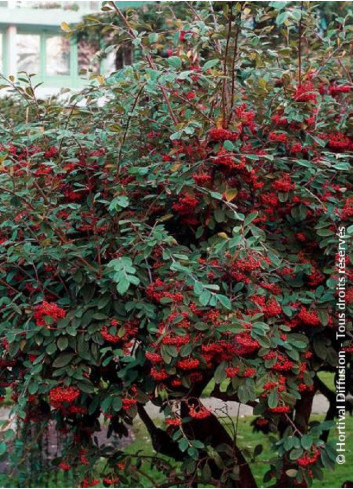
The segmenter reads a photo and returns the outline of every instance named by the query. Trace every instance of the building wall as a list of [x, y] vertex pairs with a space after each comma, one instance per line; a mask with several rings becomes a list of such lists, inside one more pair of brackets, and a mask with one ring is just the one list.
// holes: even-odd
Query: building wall
[[[66, 39], [60, 26], [63, 21], [69, 24], [79, 23], [84, 15], [100, 11], [101, 2], [95, 2], [81, 1], [77, 2], [65, 1], [28, 1], [14, 0], [0, 1], [0, 72], [6, 77], [13, 76], [18, 77], [19, 72], [24, 71], [35, 75], [33, 79], [35, 83], [43, 83], [38, 89], [39, 96], [55, 93], [62, 88], [77, 89], [87, 85], [89, 81], [89, 76], [81, 74], [85, 71], [89, 74], [98, 74], [103, 67], [96, 61], [94, 56], [100, 46], [90, 46], [86, 41], [76, 42], [75, 38]], [[124, 7], [141, 4], [145, 2], [130, 2], [116, 2]], [[105, 67], [109, 66], [105, 62]]]

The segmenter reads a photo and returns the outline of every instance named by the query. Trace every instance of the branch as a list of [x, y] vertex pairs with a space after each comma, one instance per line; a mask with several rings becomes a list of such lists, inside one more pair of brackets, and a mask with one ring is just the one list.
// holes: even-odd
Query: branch
[[150, 435], [153, 448], [156, 452], [173, 458], [179, 461], [183, 460], [184, 456], [180, 450], [178, 444], [174, 441], [171, 438], [165, 431], [155, 426], [155, 424], [147, 413], [144, 407], [140, 404], [138, 404], [138, 413], [140, 418], [145, 425]]
[[241, 31], [242, 11], [245, 3], [241, 3], [241, 8], [238, 14], [238, 22], [236, 30], [235, 39], [234, 49], [232, 63], [232, 73], [231, 90], [230, 109], [228, 123], [230, 123], [232, 119], [233, 115], [234, 99], [235, 88], [236, 74], [235, 65], [238, 54], [238, 53], [239, 36]]
[[302, 73], [302, 33], [303, 35], [302, 29], [303, 11], [304, 3], [302, 0], [301, 4], [301, 8], [300, 6], [301, 13], [299, 23], [299, 30], [298, 37], [299, 35], [298, 44], [298, 74], [299, 86], [301, 85]]
[[228, 98], [227, 95], [227, 60], [230, 40], [231, 36], [232, 24], [232, 2], [228, 2], [229, 11], [228, 22], [228, 30], [226, 42], [224, 59], [223, 74], [222, 98], [222, 127], [225, 127], [226, 121], [226, 107]]
[[[114, 1], [111, 2], [111, 4], [114, 9], [120, 18], [126, 26], [130, 35], [134, 39], [138, 39], [134, 31], [130, 25], [128, 21], [121, 11], [116, 5]], [[170, 102], [166, 89], [161, 84], [159, 86], [162, 92], [163, 97], [167, 105], [168, 110], [171, 117], [175, 125], [178, 125], [178, 120], [174, 113], [172, 108]], [[142, 45], [142, 52], [146, 58], [147, 61], [151, 69], [156, 70], [156, 66], [151, 55], [145, 51], [145, 49]]]
[[118, 156], [117, 171], [117, 176], [119, 176], [122, 158], [123, 145], [124, 146], [129, 129], [131, 120], [132, 119], [132, 115], [136, 107], [141, 94], [144, 88], [145, 84], [145, 82], [140, 88], [129, 111], [129, 116], [128, 116], [124, 131], [123, 138], [120, 147]]
[[[183, 425], [186, 436], [191, 440], [199, 440], [216, 449], [220, 445], [224, 444], [230, 447], [230, 454], [222, 454], [223, 458], [229, 458], [239, 466], [239, 473], [240, 479], [234, 482], [233, 487], [240, 488], [256, 488], [257, 484], [250, 467], [240, 448], [236, 444], [225, 427], [212, 412], [207, 418], [201, 419], [193, 419], [189, 422]], [[189, 410], [190, 404], [196, 404], [201, 407], [203, 406], [198, 398], [191, 402], [189, 397], [189, 402], [181, 402], [181, 418], [189, 417]], [[210, 461], [210, 466], [213, 478], [219, 480], [223, 469], [221, 469], [215, 464]]]

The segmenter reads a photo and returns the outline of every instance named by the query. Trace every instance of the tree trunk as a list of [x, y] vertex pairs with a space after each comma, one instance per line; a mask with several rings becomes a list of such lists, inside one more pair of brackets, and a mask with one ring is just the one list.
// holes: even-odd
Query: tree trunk
[[[191, 439], [196, 439], [210, 445], [216, 450], [221, 445], [227, 445], [229, 448], [229, 455], [222, 451], [221, 457], [224, 462], [235, 460], [239, 469], [239, 480], [229, 480], [228, 487], [243, 488], [257, 488], [256, 482], [248, 463], [240, 450], [225, 428], [214, 414], [211, 415], [203, 419], [194, 419], [190, 422], [184, 424], [183, 428], [187, 436]], [[210, 464], [212, 473], [212, 477], [218, 480], [222, 474], [222, 470], [214, 463]], [[181, 417], [189, 417], [189, 411], [187, 403], [182, 403], [181, 408]], [[195, 404], [202, 406], [200, 401], [196, 399]]]

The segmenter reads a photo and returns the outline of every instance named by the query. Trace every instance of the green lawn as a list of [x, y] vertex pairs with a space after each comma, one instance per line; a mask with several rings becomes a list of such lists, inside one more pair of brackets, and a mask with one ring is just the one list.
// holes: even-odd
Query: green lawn
[[327, 387], [334, 391], [335, 391], [334, 374], [335, 373], [327, 372], [319, 372], [318, 377], [325, 383]]

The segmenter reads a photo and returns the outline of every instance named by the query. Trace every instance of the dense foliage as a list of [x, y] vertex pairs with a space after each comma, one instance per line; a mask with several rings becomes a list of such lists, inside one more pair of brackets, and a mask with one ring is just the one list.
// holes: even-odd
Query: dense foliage
[[[62, 456], [52, 462], [62, 471], [76, 470], [76, 484], [85, 487], [97, 484], [131, 486], [137, 481], [143, 459], [112, 446], [98, 448], [93, 435], [108, 421], [110, 431], [124, 436], [138, 414], [146, 425], [157, 453], [152, 462], [164, 476], [164, 485], [179, 486], [256, 487], [250, 464], [255, 456], [261, 458], [261, 446], [252, 455], [243, 451], [240, 422], [232, 433], [202, 404], [202, 393], [212, 379], [216, 384], [211, 396], [227, 401], [236, 400], [254, 407], [254, 429], [268, 433], [275, 452], [264, 481], [282, 487], [309, 486], [314, 478], [322, 478], [322, 468], [333, 468], [336, 454], [328, 435], [333, 426], [335, 394], [317, 377], [318, 371], [336, 371], [338, 351], [345, 351], [348, 376], [351, 361], [352, 265], [346, 250], [346, 335], [338, 337], [337, 256], [345, 225], [347, 236], [352, 234], [353, 201], [351, 163], [353, 144], [351, 103], [353, 85], [349, 69], [349, 53], [352, 43], [352, 16], [338, 17], [325, 31], [316, 29], [318, 14], [313, 2], [273, 2], [267, 7], [255, 2], [192, 4], [168, 31], [150, 32], [147, 24], [140, 26], [133, 11], [125, 15], [110, 2], [105, 7], [119, 42], [132, 41], [142, 60], [83, 91], [65, 102], [36, 100], [34, 88], [10, 81], [14, 94], [25, 104], [22, 121], [1, 120], [0, 228], [1, 392], [16, 401], [14, 411], [23, 433], [30, 438], [53, 419], [66, 444]], [[313, 397], [319, 390], [331, 401], [326, 423], [310, 421]], [[7, 434], [17, 475], [26, 469], [25, 441], [13, 441], [10, 429]], [[157, 427], [144, 409], [148, 401], [160, 407], [166, 418], [162, 427]], [[160, 15], [171, 16], [172, 5], [162, 4]]]

